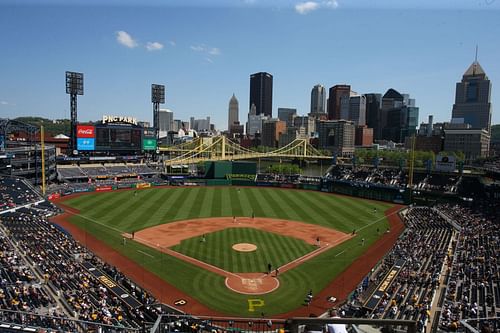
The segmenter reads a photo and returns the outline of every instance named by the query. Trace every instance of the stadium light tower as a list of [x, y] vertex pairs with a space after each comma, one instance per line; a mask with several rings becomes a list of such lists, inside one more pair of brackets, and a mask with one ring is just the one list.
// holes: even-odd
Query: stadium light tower
[[159, 104], [164, 104], [165, 102], [165, 87], [164, 85], [152, 84], [151, 89], [151, 98], [153, 105], [153, 126], [155, 131], [155, 135], [157, 142], [159, 139]]
[[77, 123], [77, 95], [83, 95], [83, 73], [72, 72], [66, 71], [66, 93], [70, 95], [70, 101], [71, 123], [71, 128], [70, 147], [73, 155], [77, 149], [76, 131]]

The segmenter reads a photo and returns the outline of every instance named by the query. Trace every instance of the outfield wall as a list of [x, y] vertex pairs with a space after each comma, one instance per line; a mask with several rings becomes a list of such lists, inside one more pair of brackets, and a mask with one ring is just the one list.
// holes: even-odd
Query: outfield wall
[[[319, 184], [297, 183], [290, 183], [274, 181], [257, 181], [248, 177], [238, 177], [246, 175], [238, 174], [230, 174], [231, 177], [227, 177], [223, 179], [195, 179], [177, 176], [175, 180], [171, 179], [171, 185], [189, 186], [247, 186], [270, 187], [318, 191], [342, 194], [355, 197], [401, 204], [409, 204], [410, 200], [410, 195], [409, 190], [385, 186], [379, 186], [371, 184], [361, 184], [353, 182], [325, 180]], [[82, 188], [68, 189], [61, 193], [53, 193], [48, 196], [49, 200], [57, 199], [58, 195], [63, 196], [81, 192], [103, 192], [121, 189], [143, 189], [158, 186], [163, 186], [166, 184], [146, 183], [134, 184], [119, 184], [100, 186], [90, 185], [86, 188]]]

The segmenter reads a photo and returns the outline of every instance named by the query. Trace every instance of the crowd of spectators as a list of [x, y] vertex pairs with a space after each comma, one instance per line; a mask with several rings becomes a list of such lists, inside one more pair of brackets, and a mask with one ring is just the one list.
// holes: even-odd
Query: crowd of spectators
[[[368, 277], [367, 283], [362, 283], [354, 292], [350, 301], [343, 306], [340, 313], [345, 316], [392, 319], [405, 319], [417, 321], [419, 330], [423, 329], [430, 317], [432, 301], [440, 282], [440, 277], [452, 243], [453, 229], [451, 225], [431, 208], [423, 207], [415, 207], [409, 209], [404, 217], [404, 221], [407, 227], [392, 249]], [[365, 307], [367, 303], [385, 280], [389, 272], [393, 269], [396, 262], [404, 262], [403, 266], [386, 287], [376, 306], [372, 308]]]
[[482, 167], [484, 170], [498, 174], [500, 174], [500, 156], [495, 156], [497, 157], [493, 157], [486, 160], [482, 166]]
[[349, 168], [337, 165], [330, 169], [325, 178], [325, 179], [352, 183], [367, 184], [397, 188], [406, 186], [407, 175], [404, 171], [396, 169], [382, 169], [363, 167]]
[[80, 165], [62, 166], [58, 168], [60, 179], [71, 179], [86, 178], [109, 177], [113, 177], [127, 175], [132, 175], [151, 176], [159, 173], [160, 172], [153, 167], [143, 164], [138, 164], [118, 163], [116, 164], [106, 164], [84, 165]]
[[5, 177], [0, 177], [0, 211], [1, 211], [21, 206], [41, 200], [41, 197], [35, 192], [23, 180], [19, 178]]
[[289, 175], [285, 174], [280, 174], [267, 173], [263, 174], [256, 174], [256, 182], [278, 183], [297, 184], [311, 184], [318, 185], [321, 181], [321, 177], [305, 176], [297, 174], [293, 174]]
[[[360, 284], [347, 303], [342, 306], [340, 313], [344, 316], [417, 320], [419, 329], [423, 330], [432, 312], [432, 302], [437, 296], [433, 325], [437, 329], [448, 331], [464, 331], [462, 320], [466, 320], [467, 324], [482, 332], [495, 332], [500, 330], [500, 320], [487, 318], [500, 317], [500, 243], [499, 214], [500, 202], [495, 205], [490, 204], [469, 208], [459, 205], [443, 204], [432, 207], [414, 207], [409, 209], [404, 216], [406, 229], [392, 249], [372, 272], [364, 283]], [[376, 308], [370, 309], [366, 307], [368, 301], [380, 287], [397, 260], [405, 260], [405, 265], [387, 287]], [[442, 293], [437, 293], [438, 288], [442, 288]]]
[[[140, 328], [143, 321], [154, 322], [157, 314], [153, 305], [156, 301], [149, 295], [126, 278], [116, 269], [105, 264], [86, 250], [82, 245], [77, 242], [68, 234], [46, 220], [46, 211], [29, 208], [22, 208], [15, 212], [11, 212], [1, 215], [2, 223], [11, 238], [43, 279], [43, 284], [51, 288], [55, 293], [60, 295], [60, 302], [65, 305], [75, 319], [120, 327]], [[119, 296], [114, 294], [108, 289], [82, 265], [83, 260], [89, 262], [107, 273], [142, 304], [147, 307], [130, 308]]]
[[[398, 169], [375, 168], [365, 167], [347, 168], [343, 166], [337, 165], [330, 169], [325, 178], [327, 180], [332, 180], [351, 183], [352, 184], [369, 185], [373, 186], [397, 188], [403, 188], [407, 187], [409, 179], [406, 171]], [[461, 177], [437, 174], [414, 173], [413, 182], [413, 190], [455, 193], [457, 192], [457, 183]]]
[[482, 206], [474, 208], [468, 208], [456, 205], [439, 205], [439, 210], [452, 219], [461, 227], [454, 256], [449, 280], [447, 286], [445, 300], [441, 313], [440, 328], [454, 331], [461, 327], [460, 320], [465, 319], [469, 320], [468, 324], [486, 332], [500, 331], [500, 321], [474, 320], [480, 318], [500, 317], [500, 241], [499, 216], [498, 211], [489, 210]]
[[[41, 198], [19, 178], [2, 178], [2, 198], [14, 204], [2, 208], [17, 208], [15, 209], [3, 209], [0, 220], [0, 322], [23, 325], [23, 327], [42, 327], [67, 331], [75, 331], [82, 328], [82, 323], [111, 325], [117, 327], [140, 329], [144, 322], [154, 322], [160, 312], [155, 299], [144, 290], [127, 278], [114, 267], [105, 263], [88, 251], [63, 229], [49, 222], [48, 217], [59, 212], [58, 208], [47, 201], [40, 202]], [[138, 301], [139, 307], [132, 307], [119, 296], [114, 294], [84, 267], [83, 262], [89, 263], [106, 274]]]

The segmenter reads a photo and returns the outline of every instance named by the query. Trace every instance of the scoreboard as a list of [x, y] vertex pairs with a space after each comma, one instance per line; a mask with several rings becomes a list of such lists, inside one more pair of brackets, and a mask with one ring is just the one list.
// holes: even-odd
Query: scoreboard
[[135, 128], [119, 127], [115, 128], [111, 127], [96, 127], [96, 143], [95, 150], [142, 150], [142, 128]]

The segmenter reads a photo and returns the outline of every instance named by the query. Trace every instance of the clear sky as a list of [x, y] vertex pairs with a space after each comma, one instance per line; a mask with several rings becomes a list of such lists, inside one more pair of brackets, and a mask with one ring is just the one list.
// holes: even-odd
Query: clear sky
[[273, 115], [277, 115], [277, 107], [296, 107], [300, 115], [309, 113], [311, 88], [318, 83], [328, 88], [336, 84], [350, 84], [353, 90], [360, 93], [383, 92], [390, 88], [410, 94], [420, 108], [420, 122], [433, 113], [436, 122], [450, 119], [456, 83], [474, 59], [475, 45], [479, 44], [479, 61], [492, 82], [493, 124], [500, 122], [500, 0], [312, 0], [308, 1], [262, 0], [153, 0], [149, 1], [129, 0], [0, 0], [0, 117], [37, 116], [52, 118], [69, 118], [69, 97], [65, 94], [64, 75], [66, 70], [83, 72], [85, 76], [85, 94], [78, 99], [79, 121], [98, 120], [104, 114], [132, 116], [151, 122], [150, 84], [155, 83], [166, 85], [166, 104], [161, 107], [173, 110], [175, 119], [203, 118], [210, 115], [219, 130], [226, 128], [229, 99], [234, 92], [240, 103], [240, 121], [245, 123], [249, 100], [249, 74], [266, 70], [274, 76]]

